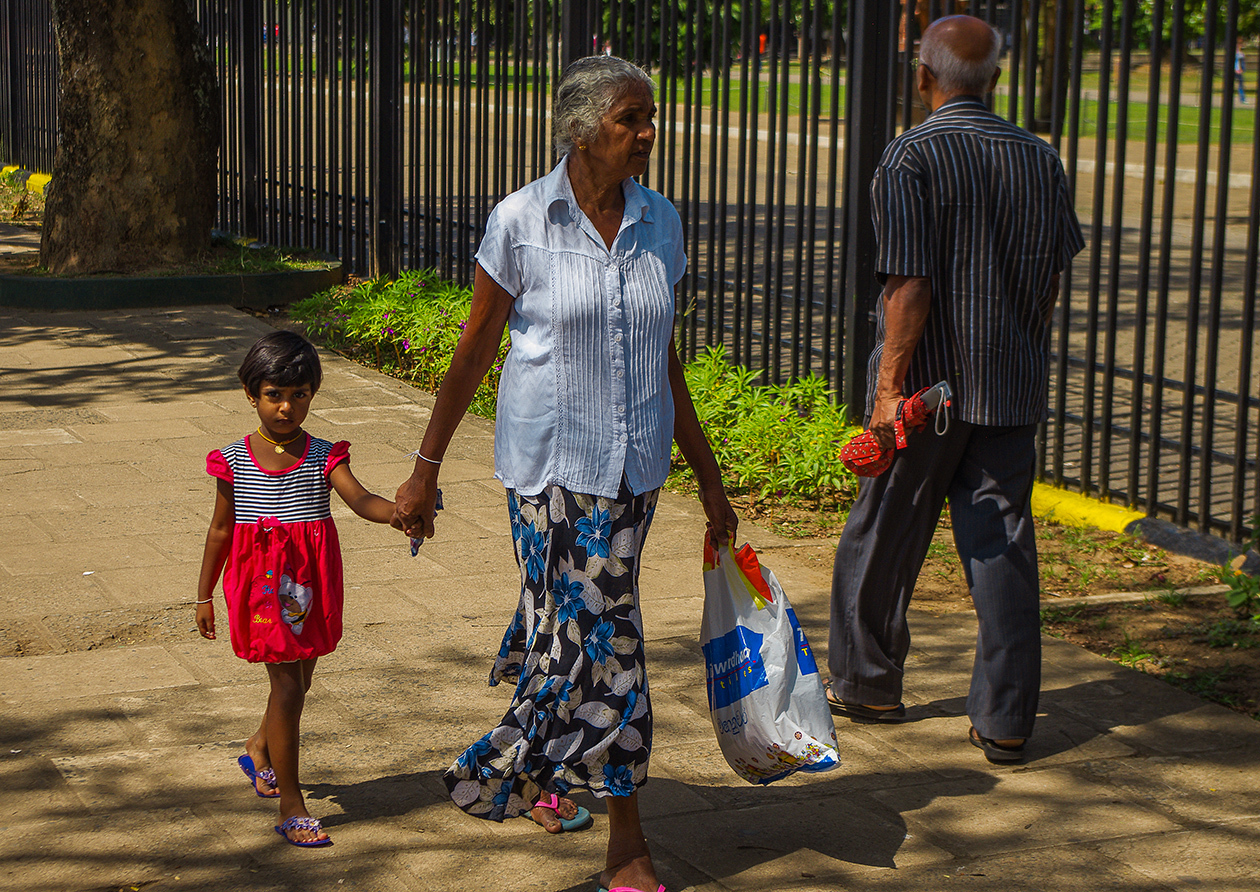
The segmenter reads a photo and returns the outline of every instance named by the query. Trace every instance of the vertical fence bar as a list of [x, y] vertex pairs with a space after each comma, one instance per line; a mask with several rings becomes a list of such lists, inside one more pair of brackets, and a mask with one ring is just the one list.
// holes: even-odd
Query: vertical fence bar
[[237, 86], [243, 121], [241, 126], [243, 164], [244, 230], [243, 235], [261, 239], [265, 234], [263, 183], [262, 178], [263, 128], [261, 88], [263, 76], [261, 37], [264, 24], [262, 0], [244, 0], [240, 22], [240, 36], [237, 43], [240, 49], [240, 76]]
[[[1127, 458], [1126, 504], [1131, 507], [1139, 505], [1142, 433], [1145, 427], [1144, 394], [1146, 359], [1146, 343], [1151, 272], [1155, 190], [1162, 67], [1165, 0], [1155, 0], [1151, 9], [1151, 30], [1149, 54], [1150, 71], [1148, 84], [1142, 191], [1135, 300], [1133, 377], [1130, 395], [1129, 438]], [[1158, 374], [1160, 369], [1152, 368], [1153, 373]]]
[[1129, 96], [1133, 20], [1138, 0], [1122, 0], [1117, 95], [1114, 160], [1115, 175], [1111, 179], [1112, 199], [1109, 256], [1105, 314], [1098, 470], [1098, 494], [1105, 499], [1110, 496], [1111, 457], [1115, 403], [1117, 337], [1124, 214]]
[[1248, 447], [1252, 399], [1253, 340], [1256, 329], [1257, 259], [1260, 254], [1260, 101], [1256, 101], [1252, 120], [1253, 128], [1251, 182], [1247, 219], [1247, 233], [1242, 294], [1242, 309], [1237, 396], [1234, 412], [1235, 420], [1234, 458], [1232, 471], [1230, 541], [1241, 542], [1249, 531], [1244, 520], [1251, 520], [1251, 532], [1260, 524], [1260, 454], [1253, 457], [1256, 479], [1252, 481], [1252, 503], [1248, 513], [1247, 500], [1247, 485]]
[[743, 14], [750, 23], [747, 55], [756, 59], [750, 75], [745, 65], [745, 78], [742, 85], [741, 130], [748, 145], [748, 151], [739, 168], [745, 172], [746, 182], [741, 178], [741, 226], [744, 238], [740, 243], [740, 256], [747, 270], [743, 276], [745, 284], [741, 297], [743, 321], [743, 351], [738, 360], [747, 367], [753, 367], [753, 322], [755, 307], [755, 271], [754, 254], [756, 250], [758, 213], [757, 188], [760, 131], [759, 108], [759, 74], [762, 62], [760, 44], [760, 4], [744, 0]]
[[1230, 162], [1232, 143], [1233, 108], [1235, 93], [1234, 72], [1230, 52], [1235, 45], [1238, 17], [1238, 0], [1227, 0], [1222, 61], [1222, 86], [1217, 164], [1217, 184], [1213, 232], [1213, 249], [1208, 300], [1208, 321], [1205, 327], [1205, 349], [1203, 367], [1203, 406], [1201, 426], [1199, 463], [1198, 522], [1200, 532], [1211, 532], [1213, 473], [1217, 393], [1219, 388], [1218, 365], [1226, 256], [1226, 225], [1229, 213]]
[[[1057, 484], [1064, 484], [1066, 467], [1067, 399], [1069, 384], [1069, 359], [1073, 289], [1073, 264], [1069, 264], [1061, 275], [1058, 305], [1058, 332], [1055, 362], [1055, 401], [1052, 413], [1055, 429], [1055, 442], [1050, 458], [1051, 479]], [[1065, 166], [1069, 191], [1075, 201], [1077, 194], [1083, 60], [1083, 41], [1078, 37], [1072, 44], [1069, 73], [1071, 103], [1067, 116], [1068, 128], [1067, 153]], [[1084, 0], [1075, 0], [1072, 16], [1072, 33], [1079, 36], [1084, 30]]]
[[843, 394], [851, 417], [859, 421], [866, 413], [866, 363], [874, 344], [874, 328], [871, 315], [878, 297], [874, 276], [875, 236], [871, 220], [871, 205], [868, 187], [885, 144], [884, 139], [891, 123], [889, 103], [880, 101], [879, 81], [888, 69], [892, 36], [888, 23], [888, 11], [876, 0], [851, 0], [854, 30], [860, 29], [865, 38], [849, 44], [846, 132], [847, 177], [844, 197], [846, 226], [848, 233], [845, 272], [848, 287], [846, 292]]
[[1210, 148], [1211, 118], [1213, 106], [1217, 2], [1208, 0], [1204, 12], [1204, 37], [1201, 63], [1200, 108], [1189, 270], [1190, 278], [1187, 298], [1184, 379], [1176, 507], [1174, 518], [1179, 525], [1189, 525], [1192, 461], [1195, 438], [1194, 430], [1196, 386], [1198, 379], [1198, 345], [1202, 296], [1202, 272]]
[[[1097, 318], [1100, 304], [1101, 268], [1104, 240], [1104, 215], [1107, 178], [1107, 144], [1110, 102], [1110, 81], [1106, 76], [1111, 64], [1114, 0], [1107, 0], [1103, 3], [1101, 41], [1099, 60], [1100, 79], [1097, 102], [1093, 194], [1091, 213], [1089, 279], [1087, 301], [1087, 317], [1092, 320]], [[1082, 439], [1080, 484], [1083, 493], [1088, 494], [1096, 488], [1094, 472], [1094, 443], [1097, 336], [1096, 326], [1091, 324], [1087, 332], [1084, 354], [1085, 370], [1082, 416]]]
[[[726, 67], [721, 44], [722, 31], [717, 17], [722, 14], [715, 4], [708, 19], [709, 37], [707, 59], [710, 110], [707, 163], [709, 172], [706, 199], [708, 210], [706, 221], [707, 237], [705, 241], [705, 345], [713, 345], [722, 341], [721, 295], [724, 269], [718, 265], [717, 252], [721, 240], [718, 236], [724, 211], [720, 202], [720, 194], [725, 192], [725, 167], [719, 160], [727, 142], [721, 119], [727, 98], [721, 93], [722, 70]], [[719, 179], [724, 180], [719, 188]]]
[[1185, 0], [1174, 0], [1173, 15], [1171, 23], [1168, 113], [1165, 141], [1164, 186], [1162, 195], [1157, 296], [1153, 341], [1152, 366], [1157, 372], [1152, 382], [1149, 446], [1146, 462], [1147, 475], [1145, 505], [1148, 514], [1155, 514], [1160, 506], [1159, 491], [1162, 478], [1162, 444], [1167, 332], [1169, 324], [1170, 289], [1169, 285], [1173, 248], [1173, 215], [1175, 202], [1182, 68], [1185, 47], [1184, 40]]
[[1007, 117], [1010, 121], [1018, 123], [1020, 84], [1020, 63], [1024, 41], [1024, 25], [1023, 0], [1010, 0], [1010, 33], [1011, 37], [1008, 78]]
[[396, 39], [402, 30], [402, 10], [399, 0], [375, 0], [371, 36], [370, 90], [373, 101], [372, 111], [374, 144], [371, 152], [372, 164], [373, 212], [370, 233], [372, 275], [396, 278], [402, 268], [402, 201], [400, 177], [402, 165], [401, 124], [403, 69], [400, 42]]
[[14, 84], [18, 76], [17, 56], [12, 24], [14, 15], [13, 0], [0, 0], [0, 50], [4, 51], [0, 59], [0, 101], [4, 102], [0, 118], [0, 163], [17, 161], [14, 144], [14, 137], [17, 132], [17, 127]]
[[[839, 374], [841, 365], [834, 360], [843, 334], [837, 325], [844, 318], [835, 312], [837, 295], [844, 293], [843, 285], [838, 283], [835, 275], [837, 251], [840, 202], [836, 200], [839, 193], [840, 147], [839, 123], [840, 119], [841, 56], [839, 42], [841, 34], [840, 4], [833, 2], [831, 24], [831, 62], [830, 75], [831, 93], [828, 111], [830, 124], [828, 132], [829, 141], [827, 182], [829, 199], [827, 208], [826, 243], [824, 254], [823, 319], [824, 344], [820, 375], [839, 393], [840, 400], [848, 400], [849, 396], [843, 389]], [[846, 253], [842, 251], [839, 256], [845, 257]]]

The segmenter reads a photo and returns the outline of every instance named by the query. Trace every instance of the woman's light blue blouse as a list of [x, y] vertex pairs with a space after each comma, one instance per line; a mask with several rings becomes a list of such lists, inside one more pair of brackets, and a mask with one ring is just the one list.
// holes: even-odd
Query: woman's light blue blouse
[[635, 495], [661, 486], [668, 474], [673, 435], [674, 408], [668, 381], [667, 360], [675, 313], [673, 288], [686, 269], [681, 222], [676, 209], [663, 197], [629, 179], [624, 181], [625, 211], [611, 251], [578, 206], [567, 177], [567, 156], [546, 176], [507, 196], [492, 212], [476, 258], [480, 266], [515, 299], [509, 319], [511, 346], [500, 379], [495, 434], [495, 475], [508, 487], [532, 496], [554, 483], [579, 493], [615, 498], [623, 475]]

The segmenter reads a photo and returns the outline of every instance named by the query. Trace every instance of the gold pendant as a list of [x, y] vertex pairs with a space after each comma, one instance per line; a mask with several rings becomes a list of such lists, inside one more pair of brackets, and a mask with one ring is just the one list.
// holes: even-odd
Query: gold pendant
[[280, 445], [276, 445], [274, 448], [277, 454], [283, 454], [285, 451], [284, 446]]

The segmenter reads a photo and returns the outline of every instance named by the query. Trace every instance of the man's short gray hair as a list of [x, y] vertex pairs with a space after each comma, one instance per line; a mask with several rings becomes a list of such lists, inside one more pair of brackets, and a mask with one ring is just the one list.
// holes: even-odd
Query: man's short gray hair
[[940, 90], [946, 93], [983, 96], [988, 92], [1003, 45], [1000, 35], [992, 26], [986, 24], [991, 37], [991, 45], [984, 58], [978, 61], [969, 61], [959, 57], [948, 42], [931, 30], [925, 34], [920, 46], [919, 61], [929, 68], [935, 79]]
[[616, 101], [635, 84], [642, 84], [654, 95], [655, 83], [645, 71], [633, 63], [615, 56], [595, 55], [574, 60], [565, 71], [558, 86], [554, 103], [552, 129], [555, 148], [558, 155], [563, 156], [571, 152], [575, 145], [591, 143], [598, 134], [601, 122]]

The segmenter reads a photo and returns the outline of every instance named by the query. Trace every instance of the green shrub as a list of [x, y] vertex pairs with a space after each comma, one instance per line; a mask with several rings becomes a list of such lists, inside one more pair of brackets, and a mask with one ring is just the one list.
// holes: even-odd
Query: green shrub
[[[434, 270], [405, 272], [396, 281], [370, 280], [338, 287], [290, 305], [290, 317], [304, 326], [310, 335], [336, 351], [435, 393], [449, 368], [458, 339], [468, 322], [472, 290], [440, 278]], [[505, 331], [497, 358], [475, 394], [469, 411], [484, 417], [493, 417], [499, 377], [509, 344]]]
[[[704, 350], [684, 370], [702, 427], [710, 439], [730, 493], [747, 493], [753, 502], [770, 499], [791, 503], [808, 503], [816, 508], [847, 508], [857, 494], [857, 478], [841, 464], [839, 450], [862, 429], [848, 423], [844, 406], [833, 403], [825, 381], [812, 375], [780, 386], [755, 385], [758, 373], [729, 363], [721, 346]], [[676, 476], [691, 477], [676, 449], [674, 463]]]

